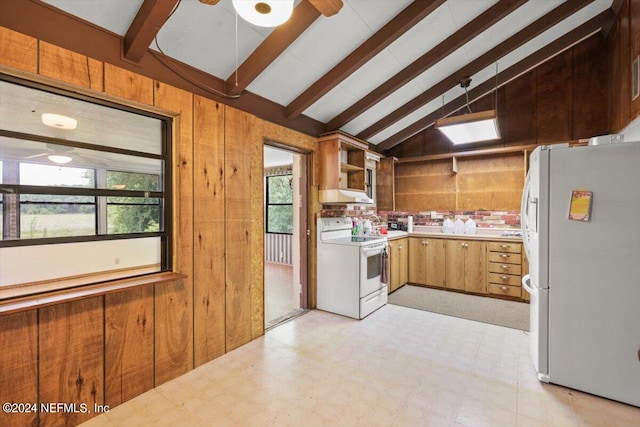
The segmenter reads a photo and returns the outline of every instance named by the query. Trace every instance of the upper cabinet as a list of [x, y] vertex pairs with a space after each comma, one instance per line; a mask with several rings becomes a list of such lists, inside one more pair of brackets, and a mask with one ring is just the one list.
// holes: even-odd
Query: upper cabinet
[[390, 211], [395, 210], [395, 163], [398, 159], [394, 157], [384, 157], [386, 158], [381, 158], [377, 169], [375, 189], [376, 187], [376, 203], [378, 210], [385, 210]]
[[367, 194], [372, 184], [371, 168], [367, 168], [367, 144], [350, 136], [340, 133], [333, 133], [319, 138], [318, 145], [319, 167], [319, 197], [321, 203], [373, 203], [373, 196]]

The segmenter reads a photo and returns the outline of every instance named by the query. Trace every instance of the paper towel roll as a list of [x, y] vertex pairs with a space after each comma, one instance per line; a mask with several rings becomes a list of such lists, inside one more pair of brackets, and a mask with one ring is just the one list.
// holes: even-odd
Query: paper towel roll
[[407, 219], [407, 231], [410, 233], [414, 232], [413, 231], [413, 218], [412, 216], [408, 216]]

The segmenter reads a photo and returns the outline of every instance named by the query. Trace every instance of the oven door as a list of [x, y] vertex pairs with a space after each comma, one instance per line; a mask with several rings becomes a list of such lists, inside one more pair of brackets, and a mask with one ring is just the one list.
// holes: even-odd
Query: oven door
[[382, 267], [383, 260], [382, 255], [386, 245], [382, 244], [377, 244], [372, 247], [362, 246], [360, 249], [360, 298], [364, 297], [378, 290], [384, 286], [381, 281]]

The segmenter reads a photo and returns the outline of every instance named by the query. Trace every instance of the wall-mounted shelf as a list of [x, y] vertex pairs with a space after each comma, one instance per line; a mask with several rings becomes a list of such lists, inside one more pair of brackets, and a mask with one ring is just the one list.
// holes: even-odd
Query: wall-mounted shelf
[[342, 163], [341, 162], [340, 167], [341, 172], [351, 172], [360, 171], [364, 170], [364, 168], [359, 166], [357, 166], [347, 163]]

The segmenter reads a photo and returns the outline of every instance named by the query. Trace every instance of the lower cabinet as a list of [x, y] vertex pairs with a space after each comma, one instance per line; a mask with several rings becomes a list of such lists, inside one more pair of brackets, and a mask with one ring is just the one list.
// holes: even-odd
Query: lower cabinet
[[409, 237], [409, 273], [408, 281], [412, 283], [440, 287], [445, 287], [445, 240], [441, 239], [437, 239], [416, 237]]
[[487, 292], [486, 268], [486, 243], [481, 241], [446, 240], [446, 287], [473, 293], [481, 293], [483, 294]]
[[488, 244], [489, 264], [488, 289], [490, 294], [521, 298], [523, 297], [522, 292], [527, 293], [521, 289], [521, 278], [523, 274], [522, 265], [522, 245], [519, 243], [502, 243], [492, 242]]
[[417, 284], [491, 296], [500, 296], [528, 300], [528, 295], [521, 287], [521, 279], [528, 269], [522, 251], [522, 244], [517, 242], [504, 242], [423, 237], [411, 236], [408, 239], [408, 282]]
[[391, 293], [408, 282], [408, 267], [409, 255], [408, 238], [400, 238], [400, 239], [389, 240], [390, 264], [389, 287], [387, 292]]

